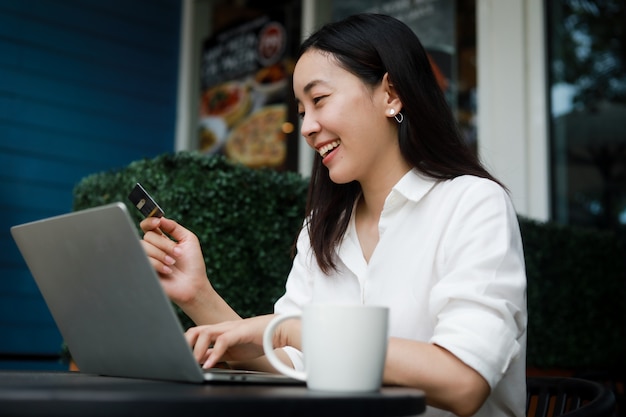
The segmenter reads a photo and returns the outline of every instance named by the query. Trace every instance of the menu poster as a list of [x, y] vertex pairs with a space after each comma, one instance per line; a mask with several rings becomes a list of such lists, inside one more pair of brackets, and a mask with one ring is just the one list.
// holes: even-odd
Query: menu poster
[[222, 153], [232, 160], [253, 168], [269, 167], [279, 169], [285, 168], [288, 154], [288, 135], [294, 131], [294, 124], [289, 122], [287, 97], [290, 90], [289, 80], [293, 71], [293, 63], [286, 52], [287, 34], [283, 24], [267, 16], [263, 16], [216, 33], [204, 42], [201, 60], [201, 87], [198, 148], [206, 154]]

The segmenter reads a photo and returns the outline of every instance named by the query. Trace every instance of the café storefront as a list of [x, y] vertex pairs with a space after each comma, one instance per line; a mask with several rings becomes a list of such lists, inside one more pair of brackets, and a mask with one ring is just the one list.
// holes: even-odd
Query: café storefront
[[[510, 188], [517, 210], [522, 214], [536, 219], [622, 230], [626, 223], [626, 126], [621, 122], [626, 94], [625, 64], [619, 57], [626, 41], [617, 29], [626, 9], [622, 2], [571, 1], [547, 2], [532, 0], [509, 2], [490, 0], [378, 0], [360, 1], [338, 0], [285, 0], [268, 4], [256, 1], [225, 2], [216, 0], [185, 1], [188, 37], [183, 46], [189, 58], [181, 68], [189, 74], [181, 89], [181, 103], [201, 111], [189, 113], [189, 119], [178, 128], [177, 148], [214, 150], [234, 136], [232, 120], [221, 123], [206, 119], [206, 105], [210, 88], [220, 83], [207, 77], [210, 55], [230, 41], [231, 60], [251, 58], [255, 51], [245, 55], [242, 48], [248, 35], [248, 48], [259, 48], [258, 42], [273, 43], [279, 54], [264, 62], [258, 60], [245, 71], [224, 70], [221, 82], [246, 82], [251, 93], [237, 111], [249, 119], [252, 113], [270, 105], [277, 111], [285, 147], [275, 151], [280, 157], [260, 164], [308, 173], [311, 157], [309, 149], [299, 145], [297, 121], [290, 106], [291, 92], [287, 82], [294, 52], [300, 38], [321, 24], [360, 11], [381, 12], [399, 17], [414, 29], [431, 55], [433, 66], [467, 140], [485, 162]], [[259, 32], [270, 21], [277, 28], [271, 40], [261, 37]], [[261, 86], [264, 75], [270, 82]]]

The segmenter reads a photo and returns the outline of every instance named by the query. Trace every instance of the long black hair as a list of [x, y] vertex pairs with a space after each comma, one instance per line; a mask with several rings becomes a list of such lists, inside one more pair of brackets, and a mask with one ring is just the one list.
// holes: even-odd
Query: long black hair
[[[409, 27], [397, 19], [386, 15], [365, 13], [354, 15], [339, 21], [326, 24], [301, 44], [298, 57], [311, 49], [329, 53], [339, 65], [362, 80], [367, 85], [373, 88], [379, 84], [386, 72], [402, 103], [402, 112], [404, 119], [398, 126], [398, 138], [401, 154], [410, 165], [429, 177], [444, 180], [463, 175], [472, 175], [490, 179], [499, 183], [482, 165], [479, 160], [462, 138], [455, 119], [442, 91], [437, 83], [426, 52], [417, 36]], [[335, 249], [343, 237], [348, 225], [352, 209], [361, 191], [360, 183], [335, 184], [330, 178], [328, 170], [316, 154], [309, 187], [306, 211], [309, 216], [307, 225], [313, 250], [320, 268], [326, 273], [335, 268]]]

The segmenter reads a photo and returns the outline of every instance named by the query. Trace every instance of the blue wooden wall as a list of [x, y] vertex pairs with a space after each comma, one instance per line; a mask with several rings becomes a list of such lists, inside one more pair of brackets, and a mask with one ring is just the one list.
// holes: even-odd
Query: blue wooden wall
[[[0, 0], [0, 367], [47, 367], [41, 360], [58, 354], [62, 340], [39, 292], [10, 235], [12, 225], [70, 211], [72, 206], [72, 189], [86, 175], [123, 166], [134, 160], [174, 150], [174, 140], [181, 4], [179, 0]], [[27, 365], [29, 360], [35, 360], [35, 365]]]

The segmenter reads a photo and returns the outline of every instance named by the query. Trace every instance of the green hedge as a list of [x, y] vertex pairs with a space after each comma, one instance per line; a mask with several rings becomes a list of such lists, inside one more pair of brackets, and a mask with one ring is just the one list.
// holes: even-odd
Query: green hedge
[[[255, 170], [231, 163], [221, 156], [207, 156], [193, 152], [181, 152], [133, 162], [123, 169], [93, 174], [80, 181], [75, 188], [73, 209], [77, 210], [118, 201], [125, 202], [138, 224], [142, 217], [127, 199], [128, 194], [136, 182], [140, 182], [157, 201], [168, 217], [176, 220], [196, 234], [202, 244], [208, 275], [215, 289], [244, 317], [272, 312], [273, 302], [284, 292], [284, 284], [291, 265], [291, 246], [302, 224], [308, 182], [298, 174], [265, 169]], [[186, 328], [193, 323], [178, 309], [183, 324]]]
[[[243, 317], [271, 312], [274, 301], [284, 292], [284, 284], [291, 265], [291, 247], [303, 219], [307, 180], [295, 173], [266, 170], [255, 170], [232, 164], [220, 156], [207, 156], [192, 152], [181, 152], [138, 161], [121, 170], [99, 173], [84, 178], [75, 188], [74, 209], [81, 209], [117, 201], [127, 202], [127, 194], [136, 182], [141, 182], [169, 215], [197, 234], [202, 244], [209, 277], [217, 290]], [[583, 369], [590, 368], [623, 367], [626, 360], [626, 295], [625, 250], [611, 233], [539, 222], [519, 217], [524, 245], [528, 280], [528, 367]], [[191, 325], [190, 321], [179, 311], [185, 327]], [[138, 223], [141, 219], [138, 211], [130, 207]]]
[[520, 217], [520, 226], [524, 245], [528, 284], [528, 365], [537, 368], [563, 368], [575, 370], [617, 368], [624, 370], [626, 366], [626, 251], [614, 233], [594, 229], [538, 222]]

